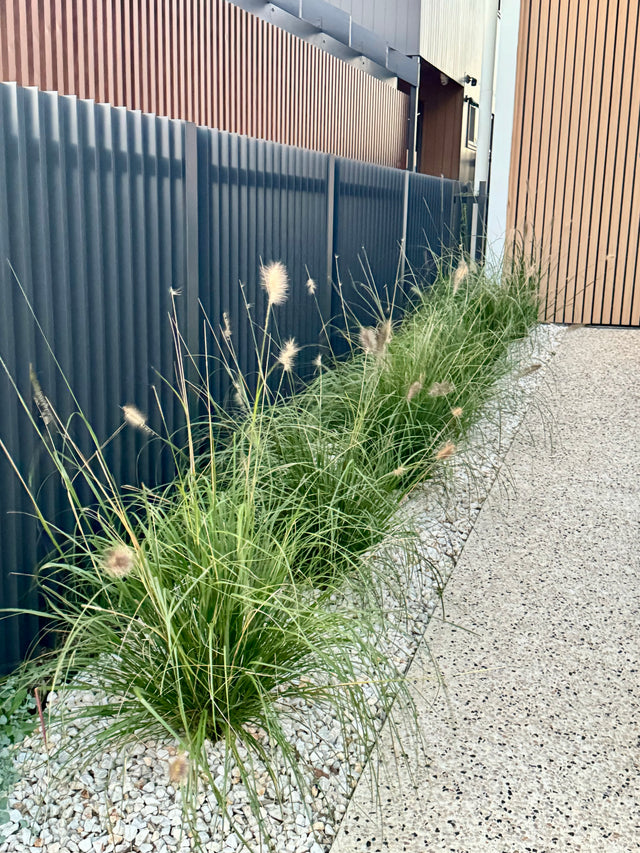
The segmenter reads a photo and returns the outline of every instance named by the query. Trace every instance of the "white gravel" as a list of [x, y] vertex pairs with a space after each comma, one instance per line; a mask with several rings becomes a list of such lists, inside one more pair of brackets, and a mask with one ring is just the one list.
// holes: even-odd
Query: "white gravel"
[[[0, 827], [0, 853], [180, 853], [194, 849], [193, 839], [183, 819], [179, 792], [170, 784], [168, 769], [177, 749], [170, 743], [140, 743], [129, 746], [122, 754], [105, 752], [97, 765], [83, 771], [75, 760], [88, 734], [72, 729], [64, 746], [68, 753], [48, 761], [39, 733], [25, 740], [16, 751], [14, 760], [21, 779], [9, 798], [10, 822]], [[564, 327], [540, 326], [529, 339], [512, 350], [514, 372], [498, 385], [494, 397], [456, 455], [443, 466], [443, 478], [429, 481], [412, 493], [399, 509], [398, 520], [419, 532], [412, 557], [400, 543], [389, 540], [372, 559], [391, 556], [406, 573], [409, 619], [388, 632], [388, 652], [401, 670], [407, 667], [475, 521], [477, 515], [536, 390], [544, 380], [545, 368], [565, 332]], [[362, 745], [345, 733], [326, 707], [300, 701], [296, 707], [299, 723], [285, 723], [286, 731], [297, 751], [312, 794], [302, 795], [284, 764], [278, 771], [285, 804], [279, 805], [273, 783], [259, 761], [254, 764], [263, 817], [270, 836], [269, 847], [279, 853], [324, 853], [330, 846], [366, 758]], [[238, 831], [250, 845], [259, 846], [258, 824], [249, 807], [249, 799], [238, 771], [232, 769], [226, 785], [227, 801], [237, 823], [235, 833], [221, 825], [219, 809], [212, 791], [200, 791], [197, 828], [206, 853], [232, 853], [243, 846]], [[220, 745], [209, 746], [210, 769], [220, 786], [224, 783], [224, 754]], [[89, 700], [86, 695], [66, 694], [65, 703]], [[427, 560], [433, 569], [424, 569]]]

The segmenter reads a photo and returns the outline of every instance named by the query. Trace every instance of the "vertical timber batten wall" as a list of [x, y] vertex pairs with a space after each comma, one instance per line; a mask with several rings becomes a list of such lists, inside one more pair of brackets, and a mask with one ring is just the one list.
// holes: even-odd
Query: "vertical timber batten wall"
[[639, 6], [634, 0], [549, 1], [522, 0], [509, 194], [508, 221], [542, 262], [544, 275], [543, 318], [548, 321], [631, 326], [640, 326], [640, 277], [638, 270], [640, 207], [639, 165], [640, 95]]
[[225, 0], [48, 0], [43, 5], [35, 0], [4, 0], [0, 4], [0, 80], [84, 98], [250, 136], [393, 167], [405, 168], [408, 95]]

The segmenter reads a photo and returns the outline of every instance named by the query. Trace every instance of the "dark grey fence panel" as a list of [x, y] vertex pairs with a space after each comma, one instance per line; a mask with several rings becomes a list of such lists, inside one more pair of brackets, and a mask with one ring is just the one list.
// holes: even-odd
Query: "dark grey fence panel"
[[[336, 162], [335, 218], [334, 223], [334, 250], [336, 257], [334, 277], [340, 280], [342, 297], [356, 317], [364, 324], [375, 323], [377, 318], [369, 311], [370, 300], [363, 294], [361, 284], [373, 287], [383, 301], [385, 309], [394, 302], [395, 286], [398, 277], [400, 252], [403, 236], [405, 189], [405, 173], [399, 170], [381, 167], [339, 158]], [[342, 310], [340, 294], [334, 292], [333, 313], [339, 327]], [[338, 336], [333, 349], [340, 354], [345, 348]]]
[[[393, 298], [400, 248], [404, 239], [410, 263], [420, 267], [422, 240], [431, 248], [455, 246], [461, 240], [460, 185], [266, 142], [9, 84], [0, 85], [0, 354], [35, 417], [29, 373], [31, 364], [44, 391], [64, 418], [75, 409], [67, 381], [101, 442], [107, 440], [106, 457], [119, 484], [165, 483], [174, 473], [169, 453], [129, 427], [121, 429], [123, 404], [134, 404], [146, 414], [153, 430], [181, 430], [178, 402], [163, 380], [173, 380], [175, 360], [169, 317], [174, 309], [191, 353], [203, 353], [206, 337], [205, 314], [215, 329], [228, 312], [241, 370], [250, 372], [256, 364], [245, 304], [259, 324], [264, 321], [266, 297], [259, 284], [259, 263], [285, 262], [291, 281], [289, 300], [274, 311], [280, 338], [294, 337], [301, 347], [299, 371], [306, 375], [323, 340], [322, 323], [341, 313], [330, 282], [336, 279], [336, 255], [345, 298], [362, 323], [371, 321], [353, 283], [369, 280], [385, 303]], [[31, 582], [33, 567], [48, 549], [17, 477], [2, 452], [0, 456], [0, 606], [37, 606]], [[0, 371], [0, 439], [38, 494], [46, 516], [63, 526], [69, 522], [65, 498], [4, 371]], [[0, 620], [0, 668], [8, 669], [21, 658], [38, 631], [37, 619]], [[223, 373], [213, 371], [213, 392], [222, 401], [230, 386]], [[343, 341], [338, 327], [330, 342], [339, 352]], [[90, 445], [79, 427], [76, 438], [86, 450]], [[317, 283], [314, 295], [304, 286], [309, 276]], [[61, 366], [58, 371], [47, 340]], [[29, 304], [45, 335], [40, 334]], [[154, 385], [163, 411], [157, 409]]]
[[[200, 209], [200, 301], [214, 328], [221, 326], [226, 311], [232, 328], [232, 341], [244, 373], [251, 374], [256, 368], [255, 348], [250, 331], [247, 304], [253, 318], [262, 326], [266, 309], [266, 295], [260, 284], [259, 265], [278, 260], [285, 264], [291, 281], [287, 302], [273, 310], [270, 329], [282, 340], [293, 337], [301, 348], [297, 371], [308, 375], [321, 337], [321, 315], [329, 316], [331, 295], [327, 267], [327, 179], [330, 157], [326, 155], [199, 127], [198, 132]], [[215, 376], [214, 391], [222, 400], [229, 386], [223, 373]], [[317, 291], [312, 295], [305, 284], [311, 277]]]
[[433, 279], [439, 259], [456, 248], [460, 238], [460, 224], [456, 209], [455, 200], [459, 192], [460, 185], [455, 182], [441, 178], [418, 174], [411, 174], [409, 182], [406, 247], [406, 255], [409, 268], [407, 272], [411, 271], [428, 280]]
[[[152, 386], [157, 386], [170, 430], [178, 425], [175, 402], [157, 374], [172, 378], [173, 356], [168, 314], [171, 309], [170, 287], [181, 288], [185, 281], [185, 236], [184, 123], [3, 84], [0, 88], [0, 290], [3, 308], [0, 312], [0, 353], [26, 401], [32, 400], [29, 370], [32, 365], [44, 392], [65, 419], [75, 408], [66, 380], [102, 442], [107, 440], [122, 423], [122, 405], [132, 403], [148, 414], [151, 426], [161, 429]], [[29, 575], [48, 547], [28, 513], [32, 510], [3, 453], [0, 459], [0, 575], [2, 607], [37, 604]], [[2, 370], [1, 377], [0, 437], [26, 477], [39, 491], [41, 505], [47, 516], [64, 527], [69, 510], [46, 457]], [[129, 428], [120, 431], [104, 451], [120, 484], [158, 481], [171, 476], [169, 460], [148, 447], [143, 435]], [[4, 669], [19, 661], [36, 632], [33, 618], [0, 621], [1, 663]], [[17, 278], [60, 365], [60, 373], [33, 319]], [[80, 428], [77, 437], [85, 451], [90, 447]]]

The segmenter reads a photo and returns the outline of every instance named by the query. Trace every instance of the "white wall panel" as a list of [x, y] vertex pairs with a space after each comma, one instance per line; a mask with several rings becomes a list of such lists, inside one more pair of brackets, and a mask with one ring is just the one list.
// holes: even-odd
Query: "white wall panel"
[[422, 0], [422, 8], [420, 32], [420, 55], [427, 61], [456, 81], [461, 83], [466, 73], [479, 79], [482, 61], [482, 44], [484, 25], [485, 0]]

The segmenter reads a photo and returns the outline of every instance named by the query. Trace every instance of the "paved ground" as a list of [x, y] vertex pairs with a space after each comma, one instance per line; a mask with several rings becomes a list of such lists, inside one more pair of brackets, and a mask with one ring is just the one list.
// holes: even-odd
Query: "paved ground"
[[532, 407], [505, 463], [511, 488], [494, 487], [445, 592], [446, 620], [433, 619], [425, 641], [444, 678], [445, 690], [439, 689], [425, 644], [412, 665], [424, 747], [419, 750], [406, 739], [407, 759], [394, 755], [388, 729], [378, 751], [380, 800], [377, 806], [364, 774], [331, 853], [420, 851], [497, 852], [573, 850], [613, 853], [640, 850], [640, 344], [640, 331], [584, 329], [567, 334], [547, 376], [544, 406]]

